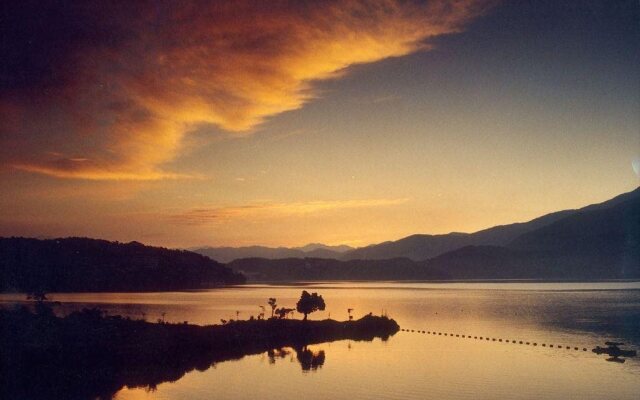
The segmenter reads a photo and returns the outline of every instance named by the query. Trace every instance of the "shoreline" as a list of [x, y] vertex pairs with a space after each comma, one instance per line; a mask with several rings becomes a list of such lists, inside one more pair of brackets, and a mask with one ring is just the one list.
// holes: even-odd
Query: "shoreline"
[[153, 387], [163, 382], [177, 380], [192, 369], [205, 370], [215, 363], [287, 347], [294, 348], [300, 359], [305, 357], [306, 345], [349, 339], [370, 341], [376, 338], [386, 340], [400, 329], [397, 323], [389, 318], [369, 315], [355, 321], [269, 320], [236, 321], [221, 325], [202, 325], [166, 323], [154, 323], [115, 316], [104, 316], [99, 309], [87, 309], [62, 318], [46, 312], [35, 314], [23, 308], [11, 311], [0, 309], [0, 326], [3, 345], [0, 354], [5, 372], [1, 378], [2, 398], [35, 398], [48, 399], [68, 398], [87, 399], [101, 396], [108, 398], [123, 387]]
[[[334, 279], [312, 280], [305, 281], [299, 280], [284, 281], [280, 280], [254, 281], [250, 280], [242, 284], [214, 286], [206, 288], [198, 288], [167, 290], [137, 290], [115, 291], [79, 291], [47, 292], [47, 295], [53, 295], [99, 293], [184, 293], [203, 292], [215, 290], [277, 286], [298, 286], [303, 287], [316, 285], [342, 283], [354, 283], [375, 284], [394, 283], [407, 284], [411, 283], [424, 284], [476, 283], [640, 283], [640, 278], [630, 278], [628, 279], [527, 279], [427, 279], [423, 280], [409, 279], [389, 279], [373, 280], [351, 279]], [[0, 291], [0, 295], [15, 295], [26, 296], [27, 292], [13, 291]], [[622, 288], [618, 290], [628, 290]]]

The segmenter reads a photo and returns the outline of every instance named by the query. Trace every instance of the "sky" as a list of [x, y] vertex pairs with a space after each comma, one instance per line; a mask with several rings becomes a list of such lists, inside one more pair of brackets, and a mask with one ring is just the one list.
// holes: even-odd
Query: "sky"
[[448, 1], [198, 1], [80, 2], [27, 0], [0, 4], [0, 236], [58, 237], [83, 236], [172, 247], [268, 245], [297, 246], [312, 242], [361, 246], [420, 233], [471, 232], [491, 226], [528, 220], [556, 210], [582, 207], [634, 189], [640, 184], [640, 4], [637, 0], [531, 1], [466, 0]]

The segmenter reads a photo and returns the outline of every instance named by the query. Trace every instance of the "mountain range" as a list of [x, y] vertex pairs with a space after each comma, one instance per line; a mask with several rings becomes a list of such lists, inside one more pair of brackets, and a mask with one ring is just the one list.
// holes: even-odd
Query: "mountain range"
[[311, 243], [304, 246], [291, 248], [283, 247], [250, 246], [242, 247], [206, 247], [189, 249], [195, 252], [204, 255], [220, 262], [226, 263], [237, 259], [250, 258], [281, 259], [284, 258], [302, 258], [309, 257], [333, 259], [341, 259], [344, 253], [355, 249], [347, 245], [331, 246], [318, 243]]
[[310, 257], [275, 260], [262, 258], [238, 259], [226, 265], [235, 271], [243, 273], [253, 280], [322, 279], [632, 279], [640, 278], [640, 188], [607, 201], [575, 210], [566, 210], [545, 215], [527, 222], [498, 226], [472, 233], [452, 233], [444, 235], [413, 235], [399, 240], [347, 251], [340, 255], [341, 260], [325, 260]]
[[190, 249], [196, 252], [207, 256], [220, 262], [227, 263], [236, 259], [249, 258], [281, 259], [288, 258], [325, 258], [341, 260], [381, 260], [395, 258], [406, 258], [416, 261], [424, 261], [467, 246], [507, 246], [521, 236], [553, 224], [570, 216], [582, 213], [609, 208], [628, 201], [640, 199], [640, 187], [635, 190], [621, 195], [602, 203], [591, 205], [580, 209], [559, 211], [536, 218], [530, 221], [496, 226], [471, 233], [463, 233], [455, 232], [437, 235], [421, 234], [411, 235], [395, 241], [390, 241], [359, 248], [354, 248], [347, 246], [329, 246], [321, 244], [310, 244], [306, 246], [293, 248], [280, 247], [276, 248], [260, 246], [236, 247], [209, 247]]

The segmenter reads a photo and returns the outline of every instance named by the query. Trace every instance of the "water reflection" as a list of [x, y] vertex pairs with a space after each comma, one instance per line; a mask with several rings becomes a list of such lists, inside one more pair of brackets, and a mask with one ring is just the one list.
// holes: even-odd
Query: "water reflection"
[[294, 360], [293, 353], [295, 353], [295, 359], [300, 365], [303, 372], [315, 371], [323, 366], [325, 362], [326, 355], [324, 349], [314, 349], [305, 344], [304, 346], [284, 347], [276, 348], [268, 350], [266, 354], [270, 364], [275, 364], [277, 360], [287, 359]]
[[[265, 391], [278, 394], [278, 398], [289, 399], [304, 397], [309, 399], [396, 398], [418, 399], [432, 397], [470, 399], [479, 392], [482, 398], [574, 398], [595, 399], [602, 398], [635, 399], [640, 388], [640, 359], [610, 356], [593, 354], [591, 350], [606, 340], [625, 342], [631, 349], [640, 347], [640, 283], [542, 284], [460, 284], [454, 288], [443, 284], [336, 284], [323, 285], [322, 293], [327, 300], [327, 311], [313, 316], [314, 320], [326, 318], [347, 319], [351, 307], [356, 318], [370, 311], [378, 313], [385, 308], [402, 327], [428, 332], [396, 335], [387, 342], [377, 341], [349, 349], [348, 342], [323, 346], [324, 356], [330, 358], [330, 364], [304, 375], [297, 349], [269, 347], [227, 358], [199, 357], [179, 367], [159, 365], [147, 366], [136, 372], [122, 366], [108, 384], [86, 380], [87, 393], [112, 395], [120, 386], [154, 388], [162, 382], [178, 382], [161, 386], [157, 393], [146, 394], [143, 389], [121, 392], [118, 398], [203, 399], [210, 397], [234, 399], [264, 398]], [[150, 293], [53, 295], [53, 299], [62, 301], [65, 314], [77, 308], [96, 304], [114, 314], [126, 314], [138, 319], [142, 311], [153, 322], [165, 311], [167, 321], [203, 324], [217, 323], [220, 318], [236, 318], [236, 309], [247, 317], [270, 297], [277, 297], [280, 303], [291, 306], [299, 298], [300, 288], [292, 286], [259, 286], [254, 287], [183, 293]], [[249, 373], [257, 377], [255, 387], [244, 387], [241, 381]], [[211, 383], [232, 381], [243, 388], [243, 397], [232, 391], [234, 386]], [[226, 362], [214, 371], [208, 367], [222, 361], [241, 358], [241, 362]], [[606, 387], [616, 387], [614, 395], [606, 391]], [[75, 396], [61, 395], [48, 398], [71, 398]], [[12, 300], [2, 294], [0, 302]], [[87, 362], [87, 369], [100, 368]], [[314, 382], [313, 391], [308, 390], [310, 380]], [[272, 358], [277, 367], [268, 368]], [[319, 351], [317, 345], [306, 350]], [[25, 398], [44, 398], [40, 396], [21, 396]], [[39, 376], [35, 367], [31, 376]], [[202, 374], [187, 372], [208, 370]]]
[[308, 345], [296, 345], [292, 347], [279, 347], [267, 349], [263, 344], [238, 348], [210, 351], [184, 351], [179, 357], [157, 362], [152, 365], [142, 364], [133, 359], [128, 361], [106, 355], [96, 357], [90, 350], [84, 358], [72, 356], [62, 359], [57, 357], [53, 359], [46, 354], [28, 353], [21, 353], [18, 360], [3, 355], [3, 368], [8, 367], [12, 369], [3, 374], [0, 398], [52, 399], [113, 399], [118, 392], [125, 387], [129, 389], [139, 388], [153, 393], [161, 383], [176, 382], [192, 371], [204, 372], [222, 362], [242, 359], [246, 356], [265, 354], [270, 364], [275, 364], [277, 360], [288, 359], [298, 361], [302, 372], [316, 371], [324, 365], [326, 357], [324, 350], [312, 348]]

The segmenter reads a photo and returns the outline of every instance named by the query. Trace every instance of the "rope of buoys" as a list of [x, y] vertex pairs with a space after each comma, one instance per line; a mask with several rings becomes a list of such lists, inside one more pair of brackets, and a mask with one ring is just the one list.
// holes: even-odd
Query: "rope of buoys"
[[[470, 339], [490, 341], [526, 345], [538, 346], [538, 342], [525, 342], [521, 340], [496, 338], [485, 337], [481, 336], [474, 336], [463, 334], [458, 334], [442, 332], [419, 330], [417, 330], [401, 328], [400, 331], [407, 332], [415, 332], [425, 334], [454, 337], [459, 338], [466, 338]], [[540, 346], [545, 347], [554, 348], [554, 344], [541, 343]], [[574, 351], [580, 351], [580, 347], [573, 347]], [[556, 348], [561, 349], [564, 347], [561, 345], [555, 345]], [[567, 350], [571, 350], [572, 348], [571, 346], [564, 346]], [[587, 348], [583, 346], [582, 351], [586, 352]]]

